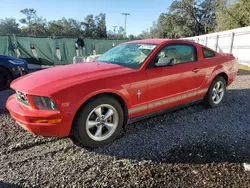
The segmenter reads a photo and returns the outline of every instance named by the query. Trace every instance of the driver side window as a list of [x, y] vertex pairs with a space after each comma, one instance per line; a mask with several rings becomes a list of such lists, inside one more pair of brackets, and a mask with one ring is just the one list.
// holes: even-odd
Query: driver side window
[[174, 45], [168, 45], [161, 49], [158, 53], [154, 59], [154, 64], [158, 62], [160, 58], [168, 58], [172, 60], [173, 62], [173, 64], [177, 64], [181, 63], [197, 61], [196, 47], [192, 45], [184, 44], [178, 44]]

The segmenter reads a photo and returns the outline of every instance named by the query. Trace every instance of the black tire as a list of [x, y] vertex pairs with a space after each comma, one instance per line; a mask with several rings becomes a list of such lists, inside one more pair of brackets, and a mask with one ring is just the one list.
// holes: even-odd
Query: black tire
[[0, 91], [4, 90], [8, 88], [9, 88], [10, 84], [12, 80], [12, 76], [8, 70], [2, 67], [0, 67]]
[[[209, 89], [206, 95], [203, 100], [203, 102], [206, 107], [213, 108], [219, 106], [221, 104], [225, 97], [226, 91], [226, 82], [225, 78], [221, 76], [217, 76], [213, 81], [209, 88]], [[223, 94], [222, 98], [219, 103], [215, 103], [212, 97], [213, 95], [213, 89], [218, 82], [222, 83], [221, 89], [222, 88], [224, 90], [224, 94]]]
[[[118, 101], [111, 97], [106, 95], [104, 95], [92, 99], [83, 106], [77, 114], [77, 115], [73, 124], [71, 134], [72, 132], [73, 137], [83, 146], [90, 148], [94, 148], [103, 146], [115, 140], [119, 135], [123, 126], [124, 118], [124, 113], [120, 103]], [[115, 130], [110, 137], [105, 140], [99, 141], [94, 140], [88, 135], [87, 130], [87, 126], [86, 122], [89, 116], [94, 109], [100, 105], [105, 105], [103, 104], [111, 105], [116, 111], [118, 115], [118, 123]]]

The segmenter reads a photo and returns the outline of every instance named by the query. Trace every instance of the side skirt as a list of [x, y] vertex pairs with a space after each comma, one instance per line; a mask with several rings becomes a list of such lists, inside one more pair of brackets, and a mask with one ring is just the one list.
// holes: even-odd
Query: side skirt
[[203, 98], [202, 98], [200, 99], [199, 99], [186, 103], [173, 107], [161, 110], [147, 114], [133, 118], [129, 119], [127, 124], [131, 124], [136, 122], [150, 118], [161, 115], [171, 112], [181, 109], [182, 109], [189, 106], [197, 104], [201, 102], [202, 102]]

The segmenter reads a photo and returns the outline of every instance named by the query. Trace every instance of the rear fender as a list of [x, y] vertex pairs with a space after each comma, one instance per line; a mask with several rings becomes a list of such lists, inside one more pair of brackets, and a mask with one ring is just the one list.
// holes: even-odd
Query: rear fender
[[228, 76], [226, 77], [229, 77], [229, 73], [227, 69], [226, 69], [224, 65], [220, 64], [221, 65], [216, 66], [211, 75], [207, 81], [205, 85], [206, 85], [206, 88], [209, 88], [214, 79], [219, 75], [219, 74], [224, 73]]

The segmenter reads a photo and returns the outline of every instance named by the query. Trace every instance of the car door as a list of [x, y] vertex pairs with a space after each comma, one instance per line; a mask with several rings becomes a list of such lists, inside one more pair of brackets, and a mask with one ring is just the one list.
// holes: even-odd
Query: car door
[[[146, 74], [148, 81], [147, 99], [148, 101], [148, 112], [151, 112], [180, 104], [184, 102], [188, 101], [188, 96], [192, 97], [193, 91], [197, 90], [202, 84], [204, 77], [202, 71], [199, 67], [197, 59], [197, 51], [195, 46], [188, 44], [169, 44], [162, 48], [153, 59], [146, 70]], [[173, 65], [164, 66], [160, 67], [154, 66], [159, 60], [159, 59], [164, 57], [173, 59]]]

